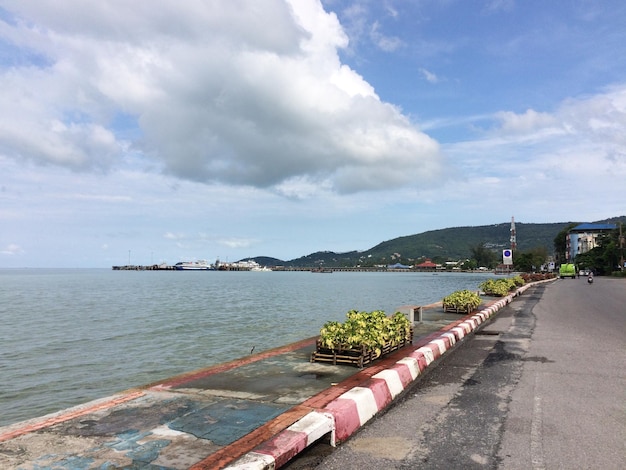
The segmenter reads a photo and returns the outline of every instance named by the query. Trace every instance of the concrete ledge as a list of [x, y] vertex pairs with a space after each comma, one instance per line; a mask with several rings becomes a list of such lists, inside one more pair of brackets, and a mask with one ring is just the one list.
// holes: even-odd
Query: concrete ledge
[[145, 395], [144, 391], [129, 391], [129, 392], [91, 401], [77, 406], [41, 417], [13, 424], [3, 428], [3, 432], [0, 433], [0, 443], [32, 432], [41, 430], [53, 425], [67, 421], [70, 419], [86, 415], [93, 412], [110, 408], [116, 405], [134, 400]]
[[231, 470], [263, 470], [280, 467], [304, 449], [325, 435], [330, 434], [330, 441], [333, 446], [346, 440], [373, 417], [392, 403], [394, 399], [408, 389], [424, 370], [448, 351], [455, 348], [463, 338], [472, 333], [482, 324], [530, 287], [553, 280], [553, 279], [527, 284], [499, 300], [495, 301], [476, 314], [471, 314], [463, 321], [449, 329], [444, 329], [435, 334], [427, 344], [412, 351], [405, 357], [339, 396], [322, 408], [302, 418], [285, 431], [274, 438], [256, 448], [225, 468]]

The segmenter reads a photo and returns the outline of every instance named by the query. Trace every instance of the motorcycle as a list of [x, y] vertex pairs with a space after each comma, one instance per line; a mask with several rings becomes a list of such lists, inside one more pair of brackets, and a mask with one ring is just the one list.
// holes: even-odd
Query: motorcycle
[[590, 284], [594, 283], [593, 282], [593, 276], [588, 276], [587, 282]]

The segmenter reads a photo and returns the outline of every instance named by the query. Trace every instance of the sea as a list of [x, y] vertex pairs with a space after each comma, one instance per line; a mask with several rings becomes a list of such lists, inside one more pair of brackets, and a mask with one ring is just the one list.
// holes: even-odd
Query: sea
[[347, 312], [353, 309], [362, 311], [383, 310], [391, 315], [402, 305], [425, 305], [440, 301], [445, 296], [459, 289], [475, 290], [490, 275], [483, 273], [348, 272], [321, 273], [299, 272], [148, 271], [116, 271], [105, 269], [0, 269], [0, 426], [38, 417], [131, 388], [228, 361], [318, 335], [324, 323], [331, 320], [344, 321]]

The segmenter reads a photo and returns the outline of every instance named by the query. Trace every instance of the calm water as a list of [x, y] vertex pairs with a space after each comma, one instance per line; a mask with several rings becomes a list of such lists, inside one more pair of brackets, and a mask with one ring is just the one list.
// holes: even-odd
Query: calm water
[[347, 311], [380, 309], [392, 314], [400, 305], [432, 303], [459, 289], [474, 289], [490, 275], [455, 273], [434, 275], [430, 273], [349, 273], [315, 274], [307, 272], [135, 272], [92, 269], [86, 270], [0, 269], [0, 426], [42, 415], [182, 373], [245, 356], [254, 348], [258, 352], [317, 335], [322, 325], [329, 320], [343, 321]]

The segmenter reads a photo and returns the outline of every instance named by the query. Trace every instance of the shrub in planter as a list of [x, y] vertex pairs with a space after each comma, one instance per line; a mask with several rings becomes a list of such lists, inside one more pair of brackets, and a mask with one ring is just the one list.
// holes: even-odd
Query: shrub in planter
[[320, 331], [319, 345], [324, 348], [336, 350], [346, 350], [359, 348], [374, 351], [376, 355], [380, 355], [383, 347], [387, 345], [395, 345], [410, 339], [411, 333], [411, 326], [407, 317], [399, 311], [389, 318], [383, 311], [361, 312], [353, 310], [348, 312], [346, 321], [342, 323], [331, 321], [325, 323]]
[[490, 279], [480, 284], [480, 288], [484, 291], [486, 295], [495, 296], [504, 296], [518, 287], [525, 284], [524, 280], [520, 275], [509, 278], [503, 278], [495, 280]]
[[499, 279], [497, 280], [489, 279], [480, 284], [480, 288], [484, 291], [486, 295], [493, 296], [504, 296], [508, 294], [511, 289], [511, 286], [507, 279]]
[[459, 311], [467, 311], [468, 313], [480, 305], [481, 301], [480, 297], [477, 293], [467, 290], [459, 290], [443, 298], [442, 302], [443, 304], [444, 310], [453, 309]]

